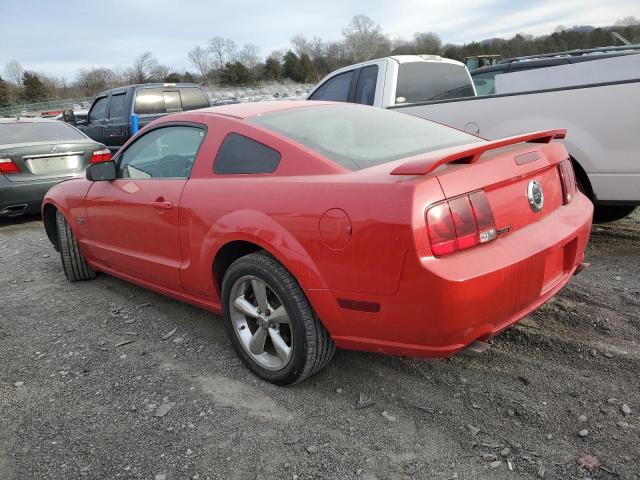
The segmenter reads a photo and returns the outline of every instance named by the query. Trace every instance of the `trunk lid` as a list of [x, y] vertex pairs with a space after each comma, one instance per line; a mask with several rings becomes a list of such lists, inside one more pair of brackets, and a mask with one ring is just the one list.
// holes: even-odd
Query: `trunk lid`
[[446, 197], [451, 198], [481, 189], [485, 191], [492, 210], [498, 231], [516, 231], [547, 216], [563, 205], [563, 190], [557, 163], [569, 157], [562, 143], [523, 143], [485, 152], [475, 164], [458, 164], [450, 163], [442, 166], [434, 172]]
[[20, 173], [6, 175], [7, 179], [14, 182], [41, 180], [51, 178], [70, 177], [84, 170], [90, 163], [93, 152], [102, 148], [100, 144], [87, 139], [86, 141], [41, 142], [5, 145], [0, 146], [0, 157], [10, 158], [20, 169]]

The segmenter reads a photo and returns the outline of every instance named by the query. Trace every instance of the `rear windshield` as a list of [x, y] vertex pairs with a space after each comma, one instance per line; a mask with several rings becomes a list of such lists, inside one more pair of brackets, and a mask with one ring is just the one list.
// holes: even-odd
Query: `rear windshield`
[[249, 121], [283, 135], [303, 145], [350, 170], [359, 170], [413, 155], [429, 152], [443, 148], [477, 142], [479, 138], [449, 127], [406, 114], [366, 106], [346, 105], [329, 105], [287, 110], [256, 116]]
[[26, 122], [0, 123], [0, 145], [36, 142], [85, 140], [88, 138], [74, 128], [62, 122], [51, 121], [53, 122]]
[[145, 88], [138, 91], [136, 96], [134, 110], [136, 114], [158, 114], [178, 112], [208, 107], [210, 106], [208, 98], [203, 91], [198, 88], [174, 88], [170, 89], [154, 88]]
[[465, 67], [461, 65], [440, 62], [411, 62], [400, 64], [397, 83], [395, 104], [423, 102], [463, 97], [474, 96], [473, 85]]

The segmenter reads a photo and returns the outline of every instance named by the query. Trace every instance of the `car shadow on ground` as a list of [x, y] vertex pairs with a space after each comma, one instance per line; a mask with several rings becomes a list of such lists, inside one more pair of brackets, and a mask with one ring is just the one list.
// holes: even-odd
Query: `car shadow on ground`
[[37, 222], [41, 221], [41, 216], [38, 214], [34, 215], [33, 214], [29, 215], [23, 215], [12, 217], [0, 217], [0, 229], [4, 227], [8, 227], [26, 224], [32, 222]]

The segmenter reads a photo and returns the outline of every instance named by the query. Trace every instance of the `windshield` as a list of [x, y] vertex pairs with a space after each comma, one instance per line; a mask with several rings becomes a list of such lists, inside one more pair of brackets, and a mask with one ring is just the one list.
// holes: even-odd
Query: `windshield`
[[424, 102], [429, 101], [475, 96], [472, 83], [466, 68], [460, 65], [442, 62], [411, 62], [399, 64], [395, 104]]
[[294, 109], [255, 116], [249, 121], [287, 137], [303, 145], [350, 170], [359, 170], [398, 159], [439, 149], [481, 141], [479, 138], [452, 128], [410, 115], [366, 106], [346, 105], [328, 105]]
[[37, 142], [86, 140], [88, 138], [74, 128], [62, 122], [53, 121], [49, 122], [21, 122], [17, 121], [8, 123], [0, 123], [0, 145]]

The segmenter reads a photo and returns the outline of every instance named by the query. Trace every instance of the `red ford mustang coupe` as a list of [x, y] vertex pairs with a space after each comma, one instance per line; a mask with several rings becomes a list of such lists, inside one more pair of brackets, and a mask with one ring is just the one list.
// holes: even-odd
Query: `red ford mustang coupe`
[[592, 219], [592, 203], [577, 190], [573, 169], [564, 146], [552, 139], [564, 137], [564, 130], [544, 131], [491, 141], [408, 115], [364, 106], [318, 102], [272, 102], [233, 105], [169, 115], [152, 123], [130, 140], [111, 161], [92, 164], [83, 178], [66, 181], [51, 189], [43, 202], [43, 217], [48, 237], [61, 254], [65, 274], [71, 281], [91, 279], [100, 271], [221, 314], [232, 343], [244, 363], [261, 378], [280, 384], [291, 384], [309, 377], [329, 362], [337, 347], [423, 357], [447, 357], [474, 343], [488, 340], [548, 300], [581, 268]]

